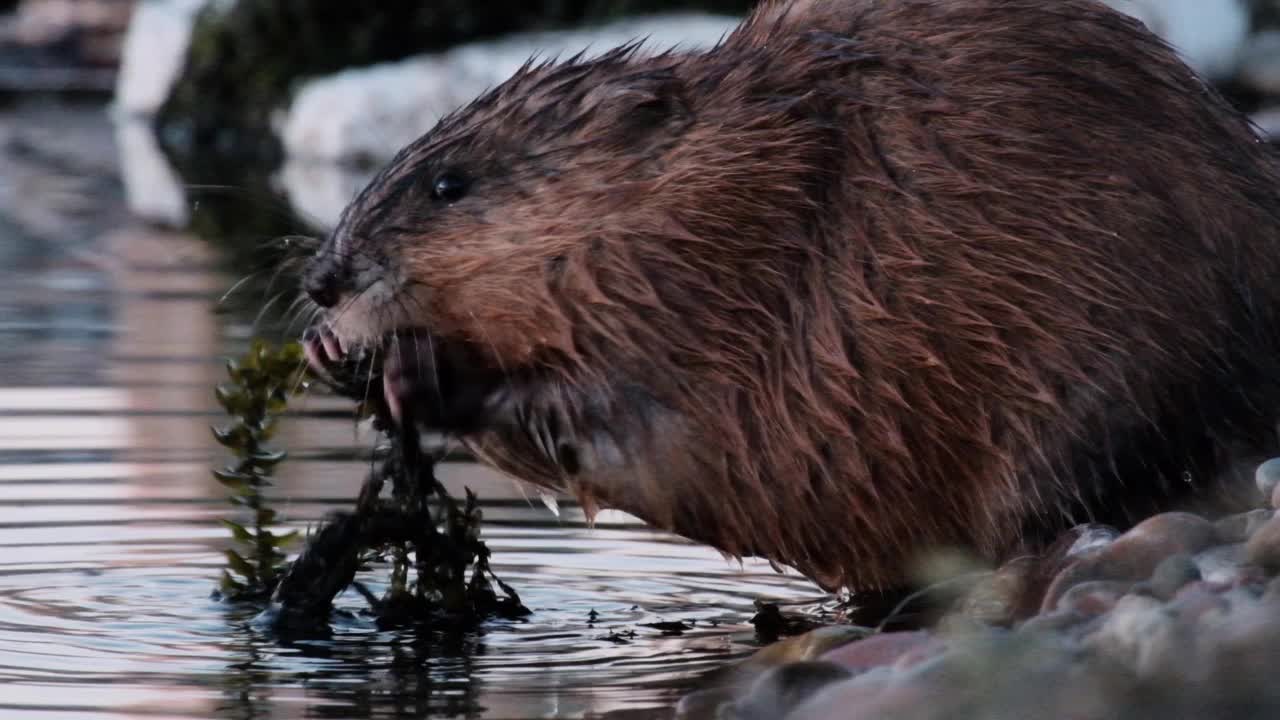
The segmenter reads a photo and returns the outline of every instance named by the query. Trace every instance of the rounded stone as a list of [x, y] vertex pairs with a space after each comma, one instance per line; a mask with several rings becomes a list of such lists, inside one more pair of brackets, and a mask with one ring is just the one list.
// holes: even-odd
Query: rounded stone
[[1229, 544], [1214, 546], [1194, 555], [1193, 560], [1199, 571], [1202, 579], [1208, 582], [1216, 584], [1230, 584], [1235, 582], [1243, 576], [1244, 566], [1246, 562], [1244, 541]]
[[1270, 509], [1259, 508], [1247, 512], [1230, 515], [1222, 518], [1215, 522], [1215, 530], [1218, 536], [1218, 541], [1224, 543], [1241, 543], [1245, 541], [1272, 517], [1274, 511]]
[[1274, 492], [1276, 487], [1280, 485], [1280, 458], [1272, 458], [1258, 465], [1255, 471], [1255, 482], [1262, 497], [1272, 500], [1274, 505]]
[[1073, 612], [1083, 618], [1093, 617], [1110, 611], [1119, 599], [1129, 591], [1130, 583], [1118, 581], [1095, 580], [1076, 584], [1063, 593], [1056, 607], [1057, 610]]
[[1151, 668], [1155, 663], [1152, 653], [1165, 648], [1172, 623], [1171, 616], [1163, 611], [1162, 603], [1153, 598], [1139, 595], [1126, 595], [1119, 600], [1098, 629], [1085, 640], [1086, 645], [1093, 648], [1136, 672]]
[[835, 717], [844, 720], [880, 720], [884, 718], [930, 718], [929, 710], [943, 700], [940, 688], [921, 682], [911, 682], [888, 684], [881, 682], [866, 682], [861, 676], [845, 682], [832, 684], [784, 716], [786, 720], [830, 720]]
[[1220, 588], [1205, 581], [1197, 581], [1186, 585], [1180, 589], [1168, 604], [1168, 610], [1186, 622], [1193, 623], [1210, 610], [1221, 609], [1225, 603]]
[[893, 665], [904, 655], [910, 651], [918, 651], [929, 646], [945, 644], [937, 636], [923, 630], [882, 633], [849, 643], [822, 654], [819, 659], [837, 664], [853, 672], [865, 671], [877, 667]]
[[814, 629], [799, 635], [774, 642], [756, 652], [742, 664], [742, 669], [748, 672], [759, 672], [791, 662], [815, 659], [830, 650], [869, 636], [875, 631], [870, 628], [851, 625], [831, 625]]
[[851, 678], [850, 671], [834, 663], [819, 661], [801, 661], [783, 665], [762, 673], [751, 685], [746, 694], [727, 707], [722, 709], [722, 717], [738, 720], [772, 720], [779, 718], [827, 685]]
[[1091, 560], [1100, 579], [1141, 581], [1148, 579], [1159, 564], [1171, 555], [1196, 553], [1211, 545], [1217, 537], [1214, 526], [1204, 518], [1190, 513], [1170, 512], [1151, 517], [1136, 526], [1109, 545]]
[[1253, 534], [1245, 544], [1245, 561], [1257, 565], [1270, 574], [1274, 574], [1280, 571], [1280, 517], [1274, 517]]
[[1006, 563], [988, 575], [967, 592], [958, 604], [955, 612], [965, 617], [979, 622], [996, 625], [1004, 625], [1012, 622], [1019, 608], [1019, 602], [1027, 590], [1031, 578], [1037, 568], [1035, 558], [1024, 557]]
[[1152, 592], [1159, 599], [1166, 600], [1172, 597], [1180, 589], [1187, 584], [1201, 579], [1201, 571], [1197, 564], [1189, 554], [1179, 553], [1166, 558], [1157, 565], [1148, 582]]
[[1068, 532], [1070, 536], [1074, 536], [1071, 544], [1063, 555], [1068, 558], [1076, 558], [1086, 556], [1100, 551], [1120, 537], [1121, 533], [1111, 526], [1095, 523], [1076, 525]]
[[1079, 584], [1097, 579], [1093, 558], [1087, 558], [1068, 563], [1050, 582], [1042, 599], [1039, 612], [1046, 613], [1055, 610], [1059, 605], [1063, 596], [1073, 587]]

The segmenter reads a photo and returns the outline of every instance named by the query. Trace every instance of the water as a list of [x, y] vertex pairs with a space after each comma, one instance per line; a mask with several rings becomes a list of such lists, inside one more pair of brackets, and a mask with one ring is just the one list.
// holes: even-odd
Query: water
[[[439, 473], [455, 495], [468, 485], [482, 498], [496, 572], [518, 590], [533, 614], [520, 622], [494, 621], [471, 633], [383, 632], [358, 613], [364, 604], [354, 593], [339, 597], [339, 607], [350, 610], [329, 641], [285, 644], [254, 631], [246, 614], [211, 599], [229, 534], [218, 522], [230, 509], [209, 470], [223, 458], [208, 429], [221, 418], [211, 390], [224, 377], [220, 359], [244, 349], [253, 316], [213, 313], [215, 300], [235, 281], [213, 245], [192, 235], [148, 228], [125, 214], [108, 125], [101, 109], [25, 105], [0, 110], [0, 675], [0, 718], [71, 718], [660, 717], [700, 677], [758, 646], [749, 621], [756, 598], [816, 604], [825, 599], [810, 583], [754, 562], [730, 563], [714, 552], [647, 529], [627, 516], [605, 513], [591, 530], [571, 500], [561, 497], [559, 517], [504, 478], [467, 462], [448, 464]], [[298, 528], [352, 502], [368, 465], [359, 455], [373, 440], [345, 417], [346, 402], [310, 396], [283, 428], [278, 441], [292, 452], [275, 489], [278, 510]], [[659, 620], [692, 620], [693, 629], [676, 637], [642, 625]]]

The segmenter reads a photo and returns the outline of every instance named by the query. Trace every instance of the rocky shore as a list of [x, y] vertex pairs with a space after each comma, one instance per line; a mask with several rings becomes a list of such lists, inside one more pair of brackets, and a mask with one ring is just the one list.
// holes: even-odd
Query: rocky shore
[[1280, 716], [1280, 689], [1271, 679], [1272, 665], [1280, 656], [1280, 467], [1280, 458], [1262, 464], [1255, 475], [1260, 499], [1256, 509], [1219, 518], [1174, 511], [1149, 518], [1123, 534], [1105, 526], [1085, 525], [1071, 531], [1048, 558], [1026, 558], [971, 576], [949, 612], [925, 629], [883, 633], [873, 628], [829, 627], [774, 644], [740, 666], [724, 684], [685, 697], [679, 717], [730, 720], [815, 720], [1009, 718], [1052, 720], [1259, 718]]

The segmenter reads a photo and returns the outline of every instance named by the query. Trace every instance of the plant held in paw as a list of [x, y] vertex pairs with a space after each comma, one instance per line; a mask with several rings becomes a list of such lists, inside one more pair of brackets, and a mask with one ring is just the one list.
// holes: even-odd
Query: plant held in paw
[[[383, 626], [446, 619], [455, 627], [467, 627], [490, 616], [513, 618], [529, 614], [515, 591], [496, 577], [489, 566], [490, 551], [480, 538], [482, 514], [475, 495], [468, 488], [465, 501], [459, 504], [433, 475], [434, 459], [423, 455], [415, 425], [405, 417], [397, 430], [381, 397], [368, 397], [366, 388], [379, 382], [381, 368], [375, 357], [353, 357], [323, 380], [338, 394], [358, 401], [357, 415], [367, 419], [390, 440], [380, 448], [382, 462], [365, 480], [353, 512], [333, 512], [318, 531], [309, 536], [307, 546], [280, 581], [267, 616], [277, 631], [312, 631], [326, 626], [334, 597], [351, 585], [362, 594], [371, 605], [371, 613]], [[381, 599], [354, 579], [357, 571], [369, 562], [391, 558], [391, 579]], [[387, 480], [391, 483], [391, 499], [380, 498]]]
[[212, 472], [218, 481], [233, 492], [228, 498], [232, 504], [247, 510], [251, 516], [250, 527], [231, 519], [222, 520], [241, 549], [225, 549], [228, 565], [222, 574], [219, 591], [221, 596], [236, 602], [266, 600], [274, 590], [284, 569], [286, 557], [282, 548], [297, 537], [297, 532], [278, 533], [272, 531], [278, 513], [267, 504], [264, 492], [277, 465], [286, 457], [284, 452], [271, 449], [268, 444], [291, 395], [305, 391], [310, 380], [300, 345], [295, 343], [273, 348], [261, 341], [256, 341], [242, 358], [227, 361], [227, 370], [232, 382], [218, 386], [215, 393], [219, 404], [235, 420], [228, 425], [212, 428], [216, 440], [234, 453], [236, 460]]
[[[433, 475], [434, 461], [422, 453], [420, 440], [410, 421], [396, 432], [380, 399], [365, 398], [365, 389], [381, 370], [371, 358], [355, 359], [324, 381], [338, 394], [358, 401], [357, 417], [370, 420], [389, 440], [378, 448], [382, 463], [366, 477], [353, 512], [332, 512], [318, 530], [308, 534], [306, 548], [287, 566], [281, 547], [297, 534], [271, 531], [276, 515], [261, 492], [286, 453], [266, 447], [291, 396], [306, 391], [316, 378], [307, 371], [300, 345], [289, 344], [276, 349], [257, 341], [246, 356], [227, 364], [233, 382], [217, 388], [217, 399], [236, 422], [213, 430], [218, 442], [234, 451], [238, 460], [213, 474], [234, 492], [231, 502], [252, 512], [252, 527], [224, 519], [242, 550], [227, 549], [228, 566], [221, 579], [221, 596], [237, 602], [271, 602], [264, 616], [279, 631], [308, 632], [327, 628], [334, 597], [351, 586], [369, 601], [372, 616], [387, 626], [444, 618], [464, 627], [494, 615], [511, 618], [528, 614], [515, 591], [496, 577], [489, 566], [490, 551], [480, 538], [482, 513], [470, 489], [459, 504]], [[390, 560], [391, 569], [387, 588], [381, 599], [354, 579], [357, 571], [372, 563]], [[380, 497], [390, 480], [390, 498]]]

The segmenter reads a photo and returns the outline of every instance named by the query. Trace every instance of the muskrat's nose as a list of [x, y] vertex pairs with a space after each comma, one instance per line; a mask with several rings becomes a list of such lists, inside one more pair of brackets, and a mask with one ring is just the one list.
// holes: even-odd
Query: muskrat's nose
[[327, 309], [336, 305], [339, 299], [341, 290], [338, 270], [334, 262], [329, 257], [321, 256], [316, 259], [308, 269], [303, 278], [303, 289], [314, 302], [320, 306]]

